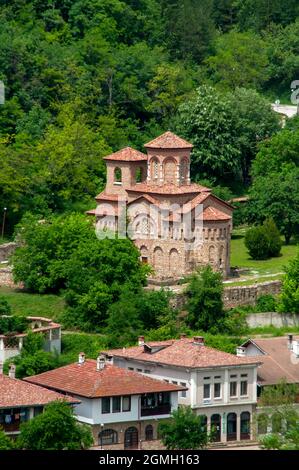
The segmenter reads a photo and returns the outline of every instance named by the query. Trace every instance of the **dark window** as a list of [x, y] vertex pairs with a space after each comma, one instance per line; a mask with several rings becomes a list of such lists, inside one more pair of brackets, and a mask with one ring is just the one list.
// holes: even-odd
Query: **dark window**
[[34, 417], [39, 415], [43, 413], [43, 407], [41, 406], [37, 407], [35, 407], [34, 410]]
[[133, 427], [129, 427], [125, 432], [124, 443], [124, 447], [126, 448], [137, 449], [138, 447], [138, 432], [137, 428]]
[[116, 413], [121, 411], [121, 397], [113, 397], [112, 409], [113, 413]]
[[236, 440], [237, 436], [237, 417], [235, 413], [229, 413], [227, 416], [227, 440], [229, 441]]
[[248, 412], [242, 412], [240, 418], [240, 436], [241, 440], [245, 440], [243, 439], [249, 440], [250, 438], [250, 413]]
[[230, 382], [230, 397], [236, 397], [237, 395], [237, 382], [233, 381], [234, 382]]
[[142, 369], [137, 368], [137, 372], [142, 373]]
[[129, 396], [123, 396], [122, 399], [122, 411], [125, 412], [129, 412], [131, 409], [131, 397]]
[[144, 373], [149, 374], [152, 372], [150, 370], [146, 370], [145, 368]]
[[134, 371], [134, 368], [132, 367], [128, 367], [128, 370]]
[[148, 441], [153, 440], [153, 426], [151, 425], [147, 425], [145, 429], [145, 440]]
[[99, 433], [99, 445], [103, 446], [104, 445], [118, 444], [118, 436], [117, 432], [111, 429], [106, 429]]
[[206, 399], [210, 399], [210, 384], [204, 384], [204, 391], [203, 398]]
[[213, 414], [211, 417], [211, 437], [213, 442], [220, 442], [221, 438], [221, 416], [218, 414]]
[[117, 168], [114, 169], [114, 182], [121, 183], [122, 179], [122, 174], [121, 169], [117, 167]]
[[[181, 391], [181, 396], [182, 398], [186, 398], [187, 394], [187, 391], [185, 390], [183, 391]], [[182, 383], [181, 381], [180, 385], [183, 385], [181, 386], [186, 387], [186, 383]]]
[[135, 178], [136, 183], [138, 183], [142, 182], [142, 177], [143, 175], [142, 168], [139, 167], [136, 169]]
[[221, 398], [221, 383], [215, 383], [214, 386], [214, 398]]
[[242, 396], [246, 396], [248, 393], [248, 382], [246, 381], [241, 381], [240, 386], [240, 395]]
[[102, 398], [102, 414], [105, 414], [110, 413], [110, 397], [106, 397]]

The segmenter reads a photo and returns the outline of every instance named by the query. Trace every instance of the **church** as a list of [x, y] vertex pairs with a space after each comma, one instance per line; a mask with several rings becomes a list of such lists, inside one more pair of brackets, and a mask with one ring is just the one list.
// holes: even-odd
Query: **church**
[[230, 240], [232, 228], [232, 206], [211, 193], [209, 188], [190, 182], [190, 156], [193, 145], [169, 131], [144, 145], [146, 153], [127, 147], [103, 158], [107, 167], [107, 182], [105, 190], [96, 196], [97, 208], [87, 213], [95, 216], [97, 230], [113, 233], [118, 232], [118, 236], [128, 235], [139, 249], [141, 262], [152, 266], [152, 278], [159, 281], [175, 281], [191, 273], [198, 267], [210, 264], [214, 270], [221, 271], [225, 278], [230, 272]]

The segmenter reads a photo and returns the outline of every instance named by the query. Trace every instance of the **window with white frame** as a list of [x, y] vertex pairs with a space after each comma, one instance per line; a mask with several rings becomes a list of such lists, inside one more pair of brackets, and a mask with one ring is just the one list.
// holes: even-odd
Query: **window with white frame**
[[204, 400], [210, 399], [211, 397], [211, 388], [210, 384], [206, 383], [207, 384], [204, 384], [203, 396]]
[[[181, 391], [181, 396], [182, 398], [186, 398], [187, 394], [187, 392], [188, 391], [185, 390]], [[181, 382], [180, 385], [184, 387], [186, 387], [186, 383]]]
[[217, 399], [217, 398], [221, 398], [221, 383], [217, 382], [215, 383], [214, 384], [214, 398]]
[[237, 382], [235, 381], [231, 381], [230, 384], [230, 397], [236, 397], [237, 395]]
[[240, 383], [240, 395], [243, 396], [247, 396], [248, 394], [248, 384], [247, 380], [242, 380]]

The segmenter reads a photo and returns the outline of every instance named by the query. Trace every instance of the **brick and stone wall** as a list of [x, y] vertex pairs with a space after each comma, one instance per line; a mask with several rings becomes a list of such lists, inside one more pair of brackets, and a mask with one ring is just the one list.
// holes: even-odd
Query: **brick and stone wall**
[[248, 286], [225, 287], [223, 296], [224, 304], [226, 308], [232, 308], [236, 306], [243, 305], [255, 305], [258, 297], [269, 294], [272, 295], [278, 295], [281, 291], [281, 286], [282, 284], [280, 280], [265, 282]]
[[[255, 305], [258, 297], [268, 294], [277, 295], [281, 292], [281, 286], [282, 284], [280, 280], [276, 280], [252, 285], [250, 286], [244, 286], [226, 287], [224, 288], [223, 299], [225, 308], [233, 308], [240, 305]], [[171, 304], [174, 308], [183, 309], [185, 302], [185, 297], [184, 292], [187, 286], [188, 285], [181, 285], [170, 288], [174, 294], [174, 296], [171, 300]]]
[[13, 242], [8, 243], [2, 244], [0, 246], [0, 262], [7, 261], [8, 261], [10, 256], [12, 255], [15, 250], [17, 246], [17, 244]]
[[13, 279], [12, 270], [12, 268], [8, 266], [9, 267], [1, 268], [0, 269], [0, 288], [3, 287], [18, 288], [22, 288], [24, 284], [20, 283], [15, 283]]

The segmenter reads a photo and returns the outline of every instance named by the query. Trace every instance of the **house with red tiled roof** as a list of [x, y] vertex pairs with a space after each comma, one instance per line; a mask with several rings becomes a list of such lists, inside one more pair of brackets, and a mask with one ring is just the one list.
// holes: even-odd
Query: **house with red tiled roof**
[[159, 421], [170, 417], [171, 412], [178, 407], [178, 393], [185, 390], [185, 386], [172, 384], [119, 367], [106, 360], [106, 356], [100, 355], [97, 360], [85, 359], [85, 355], [81, 352], [78, 362], [25, 379], [28, 383], [38, 385], [50, 390], [71, 396], [79, 400], [80, 404], [75, 408], [74, 412], [79, 422], [91, 425], [95, 444], [105, 448], [120, 449], [147, 448], [157, 441], [157, 428]]
[[161, 380], [170, 384], [183, 386], [187, 389], [180, 391], [178, 400], [179, 404], [191, 406], [195, 413], [203, 416], [208, 430], [212, 429], [216, 430], [214, 439], [219, 442], [252, 440], [253, 436], [253, 422], [257, 401], [257, 373], [261, 358], [241, 357], [206, 346], [202, 337], [187, 338], [185, 334], [179, 339], [160, 342], [145, 342], [144, 337], [140, 337], [137, 346], [106, 351], [107, 359], [119, 367]]
[[9, 376], [3, 374], [2, 367], [0, 363], [0, 425], [6, 433], [12, 437], [19, 434], [20, 424], [29, 420], [43, 412], [44, 406], [56, 400], [65, 400], [72, 405], [80, 404], [78, 400], [50, 390], [48, 390], [43, 387], [26, 382], [15, 378], [15, 365], [11, 364], [9, 374]]
[[230, 241], [232, 226], [232, 206], [212, 194], [209, 188], [190, 182], [190, 155], [194, 145], [168, 131], [145, 145], [146, 154], [127, 147], [104, 158], [107, 168], [107, 181], [105, 190], [96, 197], [97, 208], [87, 212], [96, 218], [97, 231], [109, 230], [123, 236], [129, 235], [139, 249], [141, 262], [150, 264], [153, 268], [153, 277], [164, 281], [178, 279], [191, 272], [199, 266], [209, 264], [216, 270], [220, 271], [226, 276], [230, 269]]

